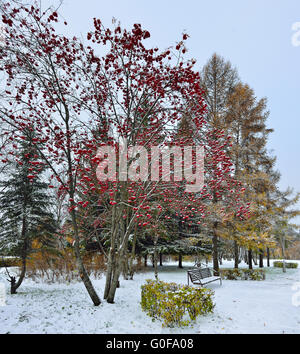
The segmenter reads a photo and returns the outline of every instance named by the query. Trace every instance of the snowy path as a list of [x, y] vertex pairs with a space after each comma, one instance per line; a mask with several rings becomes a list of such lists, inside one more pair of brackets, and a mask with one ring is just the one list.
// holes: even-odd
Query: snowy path
[[[271, 268], [267, 270], [267, 281], [231, 281], [225, 280], [221, 288], [217, 282], [207, 286], [215, 291], [214, 300], [216, 304], [214, 314], [198, 319], [194, 326], [188, 328], [162, 329], [159, 321], [154, 322], [140, 309], [140, 287], [146, 279], [153, 278], [153, 271], [150, 266], [147, 272], [136, 275], [134, 281], [121, 281], [121, 288], [117, 290], [116, 304], [112, 305], [105, 303], [97, 308], [92, 305], [81, 282], [69, 285], [61, 284], [47, 285], [26, 280], [20, 289], [19, 294], [12, 296], [7, 293], [6, 306], [0, 307], [0, 333], [146, 333], [273, 333], [300, 333], [300, 308], [292, 305], [292, 296], [296, 293], [292, 289], [292, 285], [300, 281], [300, 269], [288, 269], [286, 275], [279, 269]], [[186, 269], [178, 270], [174, 264], [162, 268], [159, 276], [161, 280], [186, 283]], [[101, 296], [104, 285], [104, 279], [94, 280], [94, 285]], [[4, 280], [4, 276], [0, 274], [0, 280]], [[227, 261], [224, 266], [229, 266]]]

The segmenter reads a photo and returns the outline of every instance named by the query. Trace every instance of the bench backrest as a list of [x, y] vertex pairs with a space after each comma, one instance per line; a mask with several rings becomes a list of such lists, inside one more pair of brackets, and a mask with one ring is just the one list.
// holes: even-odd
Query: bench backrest
[[192, 282], [198, 281], [205, 278], [211, 277], [211, 272], [209, 268], [198, 268], [200, 269], [196, 269], [188, 270], [188, 273], [190, 277]]
[[198, 270], [188, 270], [188, 275], [189, 273], [190, 278], [193, 283], [197, 281], [201, 280], [201, 276], [200, 278]]
[[199, 272], [200, 276], [202, 279], [205, 278], [211, 277], [211, 272], [209, 268], [201, 268], [203, 269], [199, 269]]

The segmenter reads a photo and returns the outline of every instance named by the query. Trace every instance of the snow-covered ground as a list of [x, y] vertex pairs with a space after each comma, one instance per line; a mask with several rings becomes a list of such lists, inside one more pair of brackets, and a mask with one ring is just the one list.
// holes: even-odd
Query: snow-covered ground
[[[10, 295], [6, 285], [6, 306], [0, 306], [0, 333], [121, 333], [125, 334], [134, 333], [166, 334], [209, 333], [300, 333], [300, 306], [293, 305], [292, 299], [300, 304], [300, 269], [287, 269], [287, 273], [283, 273], [281, 269], [270, 267], [267, 271], [267, 277], [265, 281], [234, 281], [224, 280], [221, 287], [217, 281], [206, 286], [215, 291], [214, 301], [216, 305], [213, 314], [198, 319], [193, 327], [183, 328], [162, 328], [160, 320], [154, 322], [140, 308], [140, 287], [146, 279], [154, 278], [152, 266], [146, 271], [135, 275], [135, 280], [121, 281], [121, 286], [117, 291], [116, 304], [108, 304], [104, 302], [100, 307], [94, 307], [90, 300], [82, 283], [68, 284], [53, 284], [35, 283], [28, 279], [23, 283], [17, 295]], [[186, 271], [189, 264], [184, 263], [185, 269], [178, 269], [175, 263], [169, 263], [165, 266], [160, 267], [159, 278], [165, 281], [171, 281], [179, 283], [187, 283]], [[92, 281], [96, 289], [102, 297], [105, 278]], [[0, 283], [6, 282], [3, 267], [0, 271]], [[222, 267], [232, 267], [232, 262], [225, 261]]]

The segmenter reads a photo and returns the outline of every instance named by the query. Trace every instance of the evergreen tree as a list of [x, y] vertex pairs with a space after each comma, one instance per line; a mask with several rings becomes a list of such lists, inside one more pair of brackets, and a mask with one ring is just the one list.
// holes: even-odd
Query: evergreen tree
[[0, 211], [1, 215], [0, 230], [0, 249], [8, 251], [9, 253], [20, 257], [22, 261], [21, 272], [17, 282], [14, 276], [10, 276], [11, 288], [11, 292], [13, 295], [22, 283], [26, 273], [26, 264], [28, 256], [32, 251], [32, 240], [37, 239], [48, 247], [52, 244], [50, 235], [55, 232], [55, 223], [52, 215], [49, 211], [51, 200], [48, 190], [48, 185], [42, 179], [44, 168], [42, 162], [40, 162], [38, 153], [34, 143], [34, 133], [32, 129], [28, 128], [26, 140], [21, 142], [19, 148], [20, 152], [17, 159], [9, 164], [10, 175], [6, 180], [2, 180], [0, 184], [1, 189], [0, 194]]
[[293, 190], [289, 188], [284, 192], [278, 191], [278, 201], [276, 209], [276, 213], [274, 216], [273, 224], [274, 236], [280, 247], [283, 261], [283, 272], [286, 272], [285, 261], [286, 256], [285, 251], [289, 240], [288, 233], [289, 229], [297, 226], [292, 224], [291, 220], [297, 216], [299, 216], [300, 212], [298, 209], [293, 209], [293, 206], [298, 202], [300, 197], [300, 193], [293, 194]]

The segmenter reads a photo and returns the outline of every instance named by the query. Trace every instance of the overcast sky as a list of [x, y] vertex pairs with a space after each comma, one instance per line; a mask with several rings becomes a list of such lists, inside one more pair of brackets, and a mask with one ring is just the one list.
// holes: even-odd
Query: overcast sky
[[[250, 85], [255, 91], [258, 98], [267, 97], [270, 114], [268, 126], [275, 129], [269, 141], [269, 150], [273, 149], [277, 159], [277, 168], [282, 174], [280, 186], [283, 189], [289, 186], [300, 192], [300, 167], [299, 163], [300, 141], [300, 47], [292, 45], [292, 36], [300, 38], [292, 28], [293, 24], [300, 21], [300, 0], [214, 0], [107, 0], [65, 0], [59, 11], [68, 23], [67, 30], [69, 34], [73, 34], [86, 36], [86, 32], [92, 28], [92, 17], [100, 18], [105, 25], [110, 26], [113, 17], [120, 21], [123, 27], [130, 27], [135, 23], [141, 23], [144, 28], [150, 31], [149, 45], [157, 46], [163, 49], [172, 45], [181, 38], [182, 31], [186, 31], [190, 36], [187, 45], [190, 56], [195, 58], [199, 69], [203, 66], [212, 54], [216, 52], [232, 62], [237, 69], [242, 80]], [[41, 0], [43, 6], [56, 1]]]

